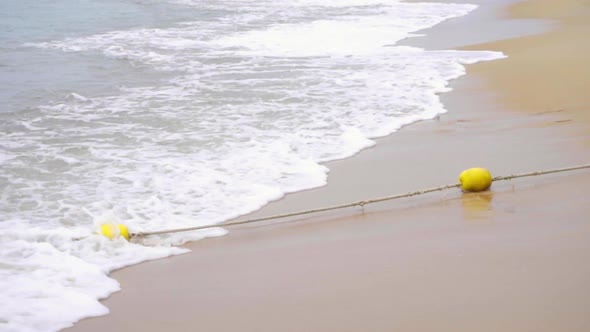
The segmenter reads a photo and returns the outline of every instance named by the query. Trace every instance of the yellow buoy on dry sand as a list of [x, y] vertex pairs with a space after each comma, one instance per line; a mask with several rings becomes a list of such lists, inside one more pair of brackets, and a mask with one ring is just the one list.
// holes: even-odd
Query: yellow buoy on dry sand
[[106, 223], [100, 225], [100, 230], [99, 228], [100, 234], [101, 234], [108, 238], [112, 240], [116, 238], [121, 237], [125, 238], [127, 241], [130, 238], [129, 233], [127, 226], [120, 224]]
[[487, 169], [483, 168], [471, 168], [462, 172], [459, 177], [459, 181], [461, 185], [462, 190], [466, 192], [480, 192], [489, 189], [492, 183], [492, 175]]

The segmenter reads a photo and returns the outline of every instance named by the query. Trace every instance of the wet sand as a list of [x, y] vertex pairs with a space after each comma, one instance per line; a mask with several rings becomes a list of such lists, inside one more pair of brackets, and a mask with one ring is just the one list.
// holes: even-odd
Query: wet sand
[[[275, 224], [232, 228], [228, 236], [191, 243], [192, 253], [130, 267], [113, 273], [124, 289], [103, 302], [112, 310], [108, 316], [82, 320], [71, 331], [448, 331], [590, 331], [590, 210], [587, 189], [590, 185], [590, 170], [494, 183], [490, 192], [463, 195], [456, 190], [312, 216]], [[441, 96], [449, 112], [438, 119], [411, 125], [388, 137], [379, 140], [377, 146], [347, 160], [328, 163], [331, 170], [328, 186], [290, 195], [248, 217], [300, 210], [416, 190], [456, 182], [461, 170], [481, 165], [500, 175], [590, 163], [590, 54], [590, 5], [584, 0], [538, 0], [512, 5], [503, 11], [483, 0], [478, 22], [469, 16], [442, 24], [426, 37], [406, 41], [431, 48], [449, 47], [439, 40], [446, 34], [453, 47], [504, 51], [510, 58], [468, 66], [468, 74], [452, 84], [454, 91]], [[523, 29], [508, 35], [521, 37], [468, 46], [474, 39], [448, 36], [458, 29], [470, 29], [474, 34], [502, 23]], [[494, 31], [489, 32], [487, 40], [501, 37]], [[533, 30], [546, 29], [542, 34], [531, 35]], [[544, 21], [521, 21], [530, 18]]]

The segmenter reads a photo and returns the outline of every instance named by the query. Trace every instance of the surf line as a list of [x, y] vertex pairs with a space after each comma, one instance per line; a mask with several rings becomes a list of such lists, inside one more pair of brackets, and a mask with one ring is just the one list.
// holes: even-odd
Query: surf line
[[451, 184], [395, 195], [331, 206], [270, 216], [239, 221], [229, 222], [216, 225], [198, 226], [132, 233], [129, 234], [131, 238], [138, 238], [150, 236], [200, 230], [218, 227], [225, 227], [241, 225], [284, 218], [310, 214], [334, 210], [358, 206], [363, 207], [366, 205], [392, 200], [409, 197], [427, 194], [432, 192], [441, 191], [453, 188], [461, 188], [465, 192], [479, 192], [487, 190], [493, 182], [510, 180], [518, 178], [537, 176], [556, 173], [565, 172], [590, 168], [590, 164], [577, 166], [539, 171], [503, 176], [499, 176], [492, 178], [490, 172], [484, 168], [471, 168], [461, 173], [460, 178], [460, 183]]

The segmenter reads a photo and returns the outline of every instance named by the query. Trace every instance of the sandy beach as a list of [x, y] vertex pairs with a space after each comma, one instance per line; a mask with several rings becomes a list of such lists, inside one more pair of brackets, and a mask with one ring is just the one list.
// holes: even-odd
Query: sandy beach
[[[102, 302], [112, 311], [108, 316], [83, 320], [67, 331], [516, 331], [590, 331], [590, 222], [587, 189], [590, 185], [590, 170], [494, 183], [491, 191], [465, 195], [456, 190], [292, 219], [287, 222], [231, 228], [229, 235], [188, 244], [191, 253], [132, 266], [112, 273], [124, 289]], [[590, 68], [587, 63], [590, 56], [590, 6], [586, 0], [532, 0], [501, 7], [492, 1], [481, 1], [481, 8], [466, 17], [448, 21], [406, 43], [432, 49], [456, 48], [501, 51], [508, 55], [506, 59], [467, 66], [468, 74], [452, 83], [453, 91], [440, 96], [449, 112], [434, 120], [410, 125], [352, 158], [329, 163], [329, 184], [321, 188], [292, 194], [245, 218], [289, 212], [407, 192], [456, 182], [460, 171], [475, 166], [487, 167], [496, 176], [590, 163]]]

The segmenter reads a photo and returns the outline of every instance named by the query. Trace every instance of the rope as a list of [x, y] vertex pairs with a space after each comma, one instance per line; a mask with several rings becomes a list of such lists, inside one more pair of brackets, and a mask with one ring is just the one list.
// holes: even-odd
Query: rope
[[548, 174], [563, 172], [577, 170], [590, 168], [590, 164], [585, 165], [575, 166], [572, 167], [556, 169], [526, 173], [519, 174], [506, 176], [500, 176], [493, 178], [493, 181], [497, 181], [510, 180], [510, 179], [526, 177], [543, 175]]
[[[407, 193], [367, 200], [358, 201], [345, 204], [331, 206], [327, 207], [270, 216], [245, 220], [241, 221], [229, 222], [217, 225], [198, 226], [146, 232], [142, 232], [131, 234], [132, 237], [143, 237], [147, 236], [199, 230], [215, 227], [226, 227], [247, 224], [264, 221], [304, 215], [340, 209], [357, 206], [364, 207], [365, 205], [402, 198], [416, 196], [438, 191], [461, 187], [461, 183], [455, 183], [411, 192]], [[539, 171], [503, 176], [498, 176], [492, 179], [493, 182], [498, 181], [502, 181], [525, 177], [535, 176], [584, 169], [590, 168], [590, 164], [558, 169]]]

